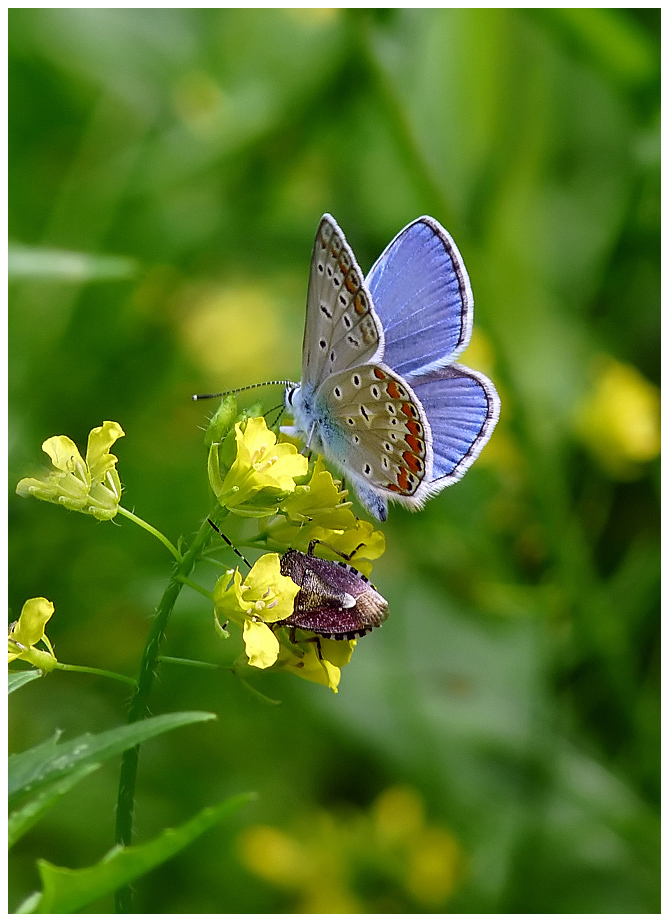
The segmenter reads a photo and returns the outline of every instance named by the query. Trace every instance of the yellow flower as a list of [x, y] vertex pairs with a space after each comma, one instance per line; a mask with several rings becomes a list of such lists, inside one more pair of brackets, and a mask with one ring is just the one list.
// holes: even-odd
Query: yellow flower
[[[296, 653], [287, 647], [282, 647], [282, 655], [276, 664], [277, 668], [290, 672], [304, 679], [329, 687], [336, 694], [341, 676], [341, 668], [325, 658], [324, 654], [320, 655], [316, 644], [312, 642], [303, 642]], [[331, 641], [333, 643], [350, 645], [356, 641]], [[320, 639], [321, 649], [324, 641]]]
[[17, 486], [16, 491], [21, 496], [32, 495], [39, 499], [60, 504], [69, 509], [90, 514], [100, 520], [109, 520], [117, 514], [122, 490], [116, 467], [117, 458], [108, 451], [111, 445], [125, 433], [117, 422], [105, 421], [102, 426], [92, 429], [89, 435], [85, 463], [74, 442], [66, 436], [54, 436], [44, 441], [42, 448], [49, 456], [55, 469], [47, 475], [45, 479], [23, 478]]
[[293, 445], [286, 443], [277, 444], [276, 434], [267, 428], [264, 418], [258, 417], [247, 420], [245, 427], [240, 423], [235, 424], [236, 455], [230, 469], [222, 477], [219, 443], [212, 443], [209, 455], [209, 477], [212, 488], [220, 504], [239, 515], [261, 517], [275, 513], [282, 498], [295, 489], [295, 479], [307, 475], [308, 461]]
[[[54, 605], [44, 597], [38, 597], [27, 600], [23, 607], [19, 620], [10, 626], [8, 642], [9, 652], [9, 663], [18, 658], [24, 660], [44, 671], [50, 671], [55, 668], [57, 662], [51, 645], [44, 631], [46, 624], [54, 612]], [[36, 648], [36, 644], [41, 641], [47, 646], [48, 652]]]
[[660, 392], [635, 368], [606, 357], [598, 361], [594, 386], [579, 408], [576, 420], [577, 434], [606, 471], [612, 476], [621, 479], [633, 478], [641, 473], [641, 465], [655, 458], [660, 453]]
[[317, 539], [344, 556], [350, 554], [357, 548], [351, 562], [367, 576], [371, 570], [371, 564], [366, 562], [381, 557], [385, 549], [385, 538], [382, 532], [375, 530], [371, 524], [356, 517], [346, 499], [347, 493], [339, 489], [339, 483], [325, 467], [320, 457], [315, 463], [310, 483], [303, 485], [298, 485], [293, 492], [280, 503], [280, 514], [268, 524], [267, 532], [274, 543], [306, 552], [311, 541]]
[[247, 657], [250, 665], [263, 669], [273, 665], [278, 658], [280, 646], [275, 635], [267, 625], [290, 617], [293, 612], [294, 600], [300, 588], [287, 576], [282, 575], [280, 569], [280, 558], [278, 554], [266, 554], [257, 561], [243, 581], [239, 570], [229, 571], [218, 580], [214, 588], [215, 617], [243, 623], [243, 636]]

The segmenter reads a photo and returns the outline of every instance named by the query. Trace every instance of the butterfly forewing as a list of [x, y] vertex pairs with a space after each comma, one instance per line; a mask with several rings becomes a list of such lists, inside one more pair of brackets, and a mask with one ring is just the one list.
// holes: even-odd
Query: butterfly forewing
[[385, 339], [384, 361], [399, 374], [408, 378], [451, 363], [470, 341], [473, 318], [473, 295], [464, 263], [452, 238], [435, 219], [425, 216], [405, 227], [389, 245], [371, 269], [366, 280], [378, 317], [382, 323]]
[[376, 315], [360, 269], [339, 227], [331, 216], [323, 215], [317, 232], [312, 255], [307, 302], [307, 312], [303, 351], [303, 371], [302, 384], [318, 385], [331, 373], [372, 360], [383, 352], [383, 331]]
[[431, 478], [432, 462], [431, 432], [426, 414], [411, 387], [382, 362], [358, 366], [329, 376], [318, 391], [318, 402], [335, 421], [346, 448], [346, 458], [333, 457], [344, 469], [369, 487], [394, 499], [420, 502]]

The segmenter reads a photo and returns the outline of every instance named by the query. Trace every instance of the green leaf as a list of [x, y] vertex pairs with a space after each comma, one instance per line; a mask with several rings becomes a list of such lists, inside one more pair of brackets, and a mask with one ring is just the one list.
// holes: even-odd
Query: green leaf
[[98, 734], [84, 734], [71, 741], [59, 743], [57, 736], [24, 752], [10, 756], [8, 765], [10, 806], [32, 791], [48, 784], [58, 778], [68, 774], [82, 765], [106, 760], [150, 738], [180, 726], [212, 719], [217, 715], [204, 712], [181, 712], [157, 716]]
[[41, 788], [38, 793], [10, 815], [8, 823], [8, 847], [10, 848], [44, 815], [57, 803], [59, 799], [87, 775], [100, 767], [100, 763], [85, 764], [71, 773]]
[[87, 868], [78, 870], [58, 867], [44, 860], [38, 862], [43, 888], [40, 901], [31, 903], [29, 908], [20, 907], [20, 911], [29, 911], [39, 913], [64, 913], [77, 912], [98, 899], [129, 883], [172, 857], [206, 831], [256, 796], [250, 793], [230, 798], [214, 807], [206, 808], [190, 820], [176, 829], [167, 829], [159, 836], [146, 844], [125, 848], [115, 847], [98, 863]]
[[9, 248], [8, 261], [9, 280], [38, 279], [49, 281], [79, 282], [116, 280], [133, 277], [137, 271], [137, 265], [135, 261], [126, 257], [97, 255], [22, 245], [13, 243]]
[[17, 690], [24, 685], [40, 677], [42, 673], [38, 670], [30, 669], [22, 669], [24, 670], [9, 672], [8, 675], [8, 694], [10, 694]]

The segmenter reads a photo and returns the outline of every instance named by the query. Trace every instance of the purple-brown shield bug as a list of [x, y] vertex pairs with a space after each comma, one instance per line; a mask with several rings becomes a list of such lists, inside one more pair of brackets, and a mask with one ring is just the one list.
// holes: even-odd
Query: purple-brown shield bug
[[306, 630], [326, 638], [339, 639], [352, 639], [365, 634], [381, 624], [388, 617], [388, 603], [365, 576], [349, 564], [320, 558], [313, 554], [314, 544], [323, 542], [311, 541], [307, 554], [294, 550], [287, 551], [281, 558], [281, 572], [292, 579], [300, 588], [294, 602], [294, 610], [292, 616], [274, 625]]

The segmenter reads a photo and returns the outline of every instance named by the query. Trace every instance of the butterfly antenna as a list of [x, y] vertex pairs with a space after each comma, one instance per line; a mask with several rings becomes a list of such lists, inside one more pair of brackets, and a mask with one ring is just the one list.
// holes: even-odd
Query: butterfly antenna
[[209, 517], [208, 519], [209, 524], [230, 547], [241, 560], [251, 569], [251, 564], [241, 553], [228, 538]]
[[223, 392], [195, 395], [191, 396], [194, 401], [221, 397], [260, 387], [279, 385], [286, 386], [298, 386], [297, 382], [286, 380], [272, 380], [274, 381], [263, 382], [225, 391]]

